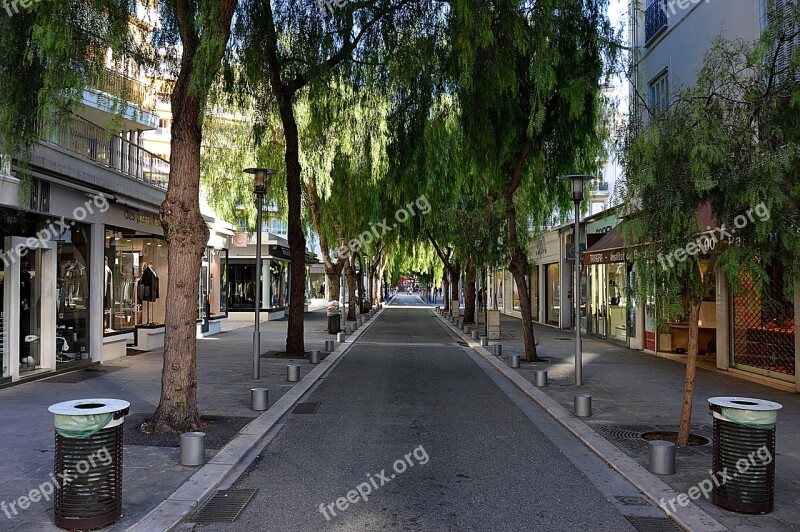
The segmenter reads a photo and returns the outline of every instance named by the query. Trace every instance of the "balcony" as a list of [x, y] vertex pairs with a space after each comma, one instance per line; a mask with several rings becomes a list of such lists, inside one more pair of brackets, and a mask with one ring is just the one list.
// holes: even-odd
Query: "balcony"
[[651, 0], [646, 9], [645, 16], [645, 46], [647, 46], [653, 38], [659, 34], [668, 24], [668, 18], [666, 10], [665, 0]]
[[609, 190], [609, 183], [607, 182], [599, 182], [601, 183], [596, 183], [594, 189], [599, 192], [608, 192]]
[[40, 125], [40, 137], [43, 141], [52, 143], [67, 151], [81, 155], [105, 167], [116, 171], [126, 176], [166, 191], [169, 178], [170, 163], [118, 134], [112, 135], [105, 129], [89, 121], [72, 114], [69, 119], [60, 122], [55, 126], [46, 130]]
[[151, 110], [155, 109], [155, 100], [154, 95], [148, 86], [141, 82], [110, 69], [104, 69], [97, 74], [91, 85], [98, 90], [111, 95], [124, 101], [130, 102], [145, 109]]

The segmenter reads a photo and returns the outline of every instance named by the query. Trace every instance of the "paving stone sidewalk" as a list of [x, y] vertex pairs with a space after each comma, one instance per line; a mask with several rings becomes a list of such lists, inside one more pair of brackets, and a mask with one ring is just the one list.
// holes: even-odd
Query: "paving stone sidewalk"
[[[587, 425], [642, 465], [647, 467], [647, 445], [638, 434], [649, 431], [676, 431], [680, 415], [685, 371], [685, 364], [589, 337], [583, 339], [583, 385], [580, 389], [574, 385], [574, 332], [535, 325], [539, 356], [549, 361], [538, 363], [522, 363], [518, 373], [533, 383], [535, 370], [548, 370], [549, 386], [541, 389], [564, 407], [572, 411], [574, 394], [579, 391], [593, 393], [593, 417], [584, 419]], [[787, 392], [737, 378], [725, 373], [699, 367], [697, 376], [693, 409], [693, 433], [712, 439], [712, 419], [708, 412], [707, 398], [718, 396], [751, 397], [779, 402], [783, 405], [778, 417], [776, 455], [775, 511], [771, 514], [754, 516], [725, 511], [703, 498], [695, 502], [708, 514], [732, 530], [787, 530], [800, 528], [800, 394]], [[677, 450], [677, 474], [658, 477], [682, 494], [703, 480], [710, 478], [712, 451], [711, 445]], [[502, 359], [509, 365], [511, 355], [524, 355], [519, 319], [502, 315], [501, 326]]]
[[[0, 390], [0, 446], [6, 458], [0, 464], [0, 503], [16, 501], [50, 478], [53, 469], [54, 451], [53, 416], [46, 410], [51, 404], [72, 399], [99, 398], [117, 398], [131, 402], [130, 414], [126, 419], [123, 477], [123, 518], [106, 530], [124, 530], [166, 498], [199, 468], [179, 465], [179, 448], [152, 444], [137, 437], [134, 425], [153, 413], [159, 400], [162, 359], [162, 350], [154, 350], [73, 372]], [[307, 359], [300, 361], [270, 357], [261, 357], [261, 380], [252, 380], [252, 325], [197, 341], [198, 403], [203, 417], [218, 418], [208, 430], [208, 457], [213, 456], [218, 448], [243, 425], [260, 413], [249, 410], [250, 387], [268, 387], [271, 405], [295, 384], [286, 382], [286, 363], [301, 364], [301, 378], [312, 368]], [[0, 511], [0, 530], [26, 531], [57, 530], [53, 524], [53, 499], [35, 503], [17, 513]], [[323, 350], [325, 341], [335, 337], [326, 333], [327, 319], [323, 309], [305, 314], [305, 350]], [[285, 347], [287, 321], [283, 320], [262, 323], [262, 353], [282, 351]]]

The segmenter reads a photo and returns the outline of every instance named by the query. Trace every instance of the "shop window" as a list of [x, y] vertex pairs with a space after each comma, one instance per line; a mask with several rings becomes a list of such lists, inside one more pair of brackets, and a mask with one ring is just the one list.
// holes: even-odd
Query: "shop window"
[[74, 362], [87, 359], [89, 355], [89, 279], [87, 267], [89, 254], [89, 225], [76, 223], [56, 237], [57, 247], [57, 274], [56, 289], [57, 299], [56, 362], [59, 367]]
[[105, 236], [104, 279], [103, 283], [104, 303], [104, 328], [106, 333], [130, 331], [139, 326], [158, 326], [164, 324], [165, 312], [165, 295], [167, 280], [167, 247], [163, 238], [131, 230], [115, 228], [107, 228]]
[[790, 376], [795, 375], [795, 327], [794, 304], [784, 293], [785, 282], [783, 268], [774, 265], [770, 270], [763, 285], [759, 287], [748, 277], [743, 278], [743, 289], [733, 297], [733, 314], [734, 330], [732, 367], [745, 366], [764, 372]]
[[560, 265], [557, 262], [546, 266], [546, 306], [546, 319], [548, 324], [558, 325], [560, 320], [561, 303]]

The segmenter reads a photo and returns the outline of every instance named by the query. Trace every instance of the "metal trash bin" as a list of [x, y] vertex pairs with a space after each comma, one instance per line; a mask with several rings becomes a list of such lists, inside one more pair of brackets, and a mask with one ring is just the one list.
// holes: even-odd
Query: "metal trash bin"
[[335, 334], [341, 331], [341, 319], [340, 306], [338, 300], [330, 301], [327, 307], [328, 327], [328, 334]]
[[772, 512], [774, 507], [775, 455], [775, 429], [778, 410], [782, 408], [781, 404], [760, 399], [733, 397], [716, 397], [708, 399], [710, 412], [713, 417], [713, 471], [725, 480], [716, 483], [712, 491], [712, 502], [722, 508], [743, 513], [762, 514]]
[[87, 530], [107, 526], [122, 516], [123, 422], [130, 405], [127, 401], [115, 399], [82, 399], [53, 404], [48, 410], [54, 414], [55, 436], [55, 460], [54, 469], [57, 485], [55, 490], [54, 509], [55, 525], [61, 528], [71, 530]]

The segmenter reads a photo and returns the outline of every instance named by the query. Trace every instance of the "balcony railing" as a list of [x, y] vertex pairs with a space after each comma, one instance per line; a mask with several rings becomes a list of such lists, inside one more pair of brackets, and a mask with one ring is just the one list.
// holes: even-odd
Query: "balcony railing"
[[96, 89], [121, 99], [135, 104], [143, 108], [151, 110], [155, 108], [155, 99], [154, 94], [146, 84], [110, 69], [103, 69], [96, 76], [92, 84]]
[[652, 0], [646, 9], [645, 16], [645, 44], [649, 43], [668, 23], [665, 0]]
[[71, 115], [69, 119], [62, 121], [57, 125], [46, 130], [40, 126], [40, 136], [43, 141], [50, 142], [64, 149], [88, 158], [103, 166], [117, 171], [129, 177], [157, 187], [166, 191], [169, 178], [170, 163], [118, 134], [112, 135], [105, 129], [76, 115]]

